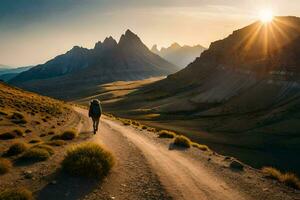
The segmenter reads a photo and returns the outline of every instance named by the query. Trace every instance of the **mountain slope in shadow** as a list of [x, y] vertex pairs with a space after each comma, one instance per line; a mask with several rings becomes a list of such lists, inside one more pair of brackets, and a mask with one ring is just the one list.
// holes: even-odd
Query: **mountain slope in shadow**
[[276, 17], [271, 23], [267, 24], [256, 22], [246, 27], [236, 31], [223, 40], [213, 42], [208, 50], [204, 51], [199, 58], [182, 70], [169, 76], [165, 79], [143, 87], [137, 91], [131, 93], [121, 100], [107, 103], [106, 108], [117, 114], [127, 115], [142, 119], [146, 116], [157, 116], [148, 121], [160, 127], [177, 129], [196, 141], [208, 143], [219, 152], [236, 156], [255, 167], [260, 167], [264, 165], [271, 165], [287, 170], [296, 171], [300, 175], [300, 162], [295, 159], [296, 155], [300, 152], [299, 145], [300, 87], [299, 83], [300, 65], [300, 48], [299, 44], [300, 34], [300, 19], [296, 17]]
[[22, 73], [10, 81], [10, 83], [29, 90], [50, 96], [70, 100], [82, 95], [81, 91], [90, 94], [98, 84], [121, 80], [134, 80], [143, 79], [155, 76], [164, 76], [176, 72], [179, 68], [163, 59], [149, 50], [142, 42], [138, 36], [127, 29], [125, 34], [121, 36], [119, 44], [111, 37], [105, 39], [103, 43], [101, 42], [96, 43], [94, 49], [87, 49], [76, 46], [65, 54], [58, 56], [42, 65], [39, 65], [26, 72]]

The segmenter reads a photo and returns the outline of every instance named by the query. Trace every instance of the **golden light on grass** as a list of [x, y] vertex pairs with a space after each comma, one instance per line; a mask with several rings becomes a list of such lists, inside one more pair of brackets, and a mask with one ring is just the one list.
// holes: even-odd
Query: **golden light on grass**
[[266, 23], [270, 23], [273, 19], [273, 12], [270, 10], [265, 10], [261, 11], [259, 16], [261, 21], [261, 22]]

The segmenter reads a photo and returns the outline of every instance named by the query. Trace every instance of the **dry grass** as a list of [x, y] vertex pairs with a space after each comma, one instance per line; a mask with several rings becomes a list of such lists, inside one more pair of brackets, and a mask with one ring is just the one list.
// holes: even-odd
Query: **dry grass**
[[26, 189], [10, 189], [0, 192], [0, 200], [32, 200], [34, 199], [31, 191], [30, 191]]
[[8, 172], [9, 172], [9, 171], [12, 167], [12, 162], [11, 164], [10, 160], [2, 158], [0, 158], [0, 174], [4, 174]]
[[189, 148], [191, 147], [191, 143], [192, 143], [189, 138], [186, 137], [182, 135], [178, 136], [177, 135], [174, 141], [173, 144], [180, 147]]
[[291, 187], [295, 189], [300, 189], [300, 181], [298, 177], [294, 174], [290, 173], [283, 173], [276, 169], [271, 167], [264, 167], [263, 166], [262, 171], [266, 176], [267, 177], [273, 179], [278, 180], [278, 181], [283, 183], [290, 187]]
[[30, 140], [29, 142], [30, 144], [41, 143], [43, 141], [37, 138], [34, 139]]
[[65, 158], [62, 163], [63, 170], [68, 173], [72, 175], [82, 176], [87, 177], [95, 177], [102, 178], [107, 175], [114, 164], [114, 159], [111, 153], [101, 147], [100, 145], [92, 143], [86, 143], [72, 148], [68, 150]]
[[53, 148], [50, 146], [42, 144], [39, 144], [32, 147], [26, 151], [24, 153], [19, 159], [20, 161], [33, 162], [44, 161], [48, 159], [54, 152]]
[[209, 147], [206, 145], [200, 144], [193, 142], [192, 141], [192, 146], [199, 149], [203, 151], [209, 151]]
[[176, 137], [176, 133], [175, 133], [171, 131], [165, 130], [161, 130], [158, 134], [159, 138], [172, 138]]
[[24, 152], [28, 149], [28, 145], [26, 143], [22, 142], [19, 142], [12, 144], [7, 151], [6, 150], [5, 156], [13, 156], [18, 155]]
[[77, 132], [76, 132], [72, 130], [69, 130], [64, 132], [60, 135], [60, 139], [63, 140], [72, 140], [77, 137]]
[[8, 140], [16, 138], [16, 135], [14, 133], [10, 132], [8, 132], [0, 134], [0, 140]]

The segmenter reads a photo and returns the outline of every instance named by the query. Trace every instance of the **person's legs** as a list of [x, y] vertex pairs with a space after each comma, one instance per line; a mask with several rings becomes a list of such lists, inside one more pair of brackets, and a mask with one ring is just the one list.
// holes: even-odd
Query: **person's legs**
[[93, 124], [93, 131], [95, 134], [96, 130], [96, 119], [94, 118], [92, 118]]
[[98, 130], [100, 120], [100, 118], [97, 118], [96, 121], [96, 125], [95, 126], [97, 132]]

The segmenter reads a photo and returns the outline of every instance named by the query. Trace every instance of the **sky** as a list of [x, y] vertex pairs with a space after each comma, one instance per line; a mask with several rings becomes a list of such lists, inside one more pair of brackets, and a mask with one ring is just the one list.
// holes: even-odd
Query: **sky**
[[108, 36], [113, 36], [117, 41], [128, 28], [136, 33], [150, 49], [154, 43], [160, 46], [168, 46], [174, 42], [181, 44], [193, 45], [200, 44], [206, 47], [212, 42], [226, 37], [235, 30], [251, 23], [259, 19], [260, 12], [264, 10], [271, 10], [276, 15], [290, 15], [299, 16], [300, 10], [300, 0], [0, 0], [0, 64], [12, 66], [24, 66], [40, 64], [60, 54], [64, 53], [76, 45], [88, 48], [92, 48], [97, 41], [102, 41]]

